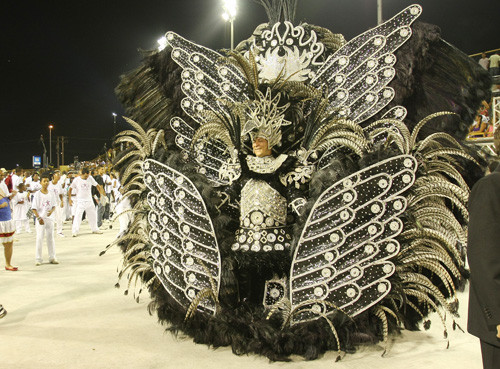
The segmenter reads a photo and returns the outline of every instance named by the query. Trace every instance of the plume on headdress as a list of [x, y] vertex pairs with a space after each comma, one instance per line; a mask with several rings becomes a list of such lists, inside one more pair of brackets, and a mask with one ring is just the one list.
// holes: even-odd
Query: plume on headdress
[[281, 126], [285, 126], [291, 123], [284, 118], [285, 112], [290, 105], [289, 103], [279, 107], [279, 104], [281, 95], [278, 93], [272, 99], [271, 89], [268, 88], [265, 95], [257, 89], [256, 94], [257, 99], [253, 101], [249, 104], [249, 112], [250, 118], [244, 125], [242, 131], [242, 136], [249, 134], [252, 140], [258, 137], [264, 137], [268, 142], [268, 147], [271, 148], [281, 144], [282, 133], [281, 132]]

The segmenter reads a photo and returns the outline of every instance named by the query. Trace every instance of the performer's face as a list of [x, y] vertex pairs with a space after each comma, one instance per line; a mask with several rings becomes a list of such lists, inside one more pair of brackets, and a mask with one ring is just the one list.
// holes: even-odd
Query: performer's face
[[268, 146], [268, 142], [265, 138], [259, 137], [257, 137], [254, 141], [252, 146], [254, 154], [258, 157], [263, 157], [271, 155], [271, 151]]
[[48, 187], [49, 183], [49, 179], [45, 177], [43, 178], [42, 178], [40, 182], [42, 189], [46, 190]]

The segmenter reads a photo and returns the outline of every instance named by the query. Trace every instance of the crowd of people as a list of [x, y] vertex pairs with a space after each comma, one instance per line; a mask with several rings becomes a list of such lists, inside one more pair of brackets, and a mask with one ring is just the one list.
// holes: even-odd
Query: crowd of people
[[[488, 137], [492, 138], [495, 128], [492, 113], [493, 98], [489, 101], [483, 101], [480, 108], [478, 109], [474, 124], [470, 126], [468, 138], [472, 139]], [[497, 51], [489, 57], [483, 52], [478, 62], [484, 69], [489, 71], [490, 75], [494, 78], [499, 78], [500, 74], [500, 70], [499, 66], [500, 60], [500, 52]], [[494, 83], [492, 87], [493, 96], [500, 91], [500, 85]]]
[[480, 108], [478, 109], [476, 117], [473, 124], [470, 126], [469, 131], [468, 138], [471, 139], [486, 137], [492, 137], [495, 129], [494, 123], [492, 117], [492, 101], [488, 102], [483, 100]]
[[[130, 206], [128, 198], [122, 196], [122, 187], [117, 173], [111, 170], [110, 165], [90, 163], [83, 163], [90, 166], [79, 165], [69, 171], [51, 170], [23, 170], [18, 168], [8, 171], [4, 168], [0, 168], [0, 238], [4, 248], [5, 270], [15, 272], [20, 268], [12, 264], [13, 245], [16, 240], [15, 235], [23, 233], [33, 233], [31, 226], [33, 223], [35, 231], [35, 266], [43, 265], [43, 244], [45, 240], [47, 246], [48, 262], [52, 264], [59, 264], [56, 254], [55, 233], [59, 237], [70, 236], [63, 233], [63, 223], [72, 222], [71, 237], [78, 237], [82, 220], [86, 218], [93, 234], [102, 234], [101, 227], [111, 223], [115, 217], [119, 219], [120, 229], [117, 237], [121, 236], [126, 230], [131, 220], [131, 213], [126, 211]], [[0, 304], [0, 319], [8, 312]]]
[[[79, 233], [82, 219], [86, 218], [93, 234], [102, 234], [101, 227], [112, 221], [114, 214], [119, 214], [130, 206], [128, 200], [122, 196], [122, 189], [117, 173], [111, 171], [109, 165], [99, 165], [90, 167], [81, 166], [80, 171], [72, 170], [62, 172], [58, 170], [30, 171], [15, 169], [9, 172], [3, 168], [0, 169], [0, 237], [4, 246], [5, 262], [5, 270], [10, 271], [17, 271], [19, 267], [12, 265], [13, 243], [15, 239], [15, 234], [25, 233], [33, 233], [31, 225], [33, 223], [36, 235], [35, 242], [35, 262], [37, 266], [43, 264], [42, 247], [45, 239], [47, 246], [49, 263], [58, 264], [55, 246], [55, 235], [62, 237], [71, 236], [63, 233], [63, 222], [72, 222], [71, 237], [77, 237]], [[125, 231], [130, 221], [129, 212], [118, 217], [120, 224], [120, 231], [119, 235]]]

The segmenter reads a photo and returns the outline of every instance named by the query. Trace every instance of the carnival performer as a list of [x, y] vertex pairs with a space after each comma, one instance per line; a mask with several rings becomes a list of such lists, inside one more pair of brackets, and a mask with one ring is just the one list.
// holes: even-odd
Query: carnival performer
[[73, 223], [76, 207], [76, 190], [75, 190], [71, 193], [69, 192], [71, 185], [73, 181], [79, 175], [74, 171], [70, 171], [66, 180], [65, 189], [67, 205], [65, 206], [67, 207], [66, 212], [66, 218], [67, 220], [71, 220]]
[[31, 196], [31, 200], [32, 200], [34, 195], [41, 187], [40, 181], [40, 177], [38, 172], [36, 172], [26, 180], [26, 184], [28, 192], [30, 192]]
[[[130, 199], [134, 219], [125, 233], [117, 242], [125, 253], [124, 269], [133, 269], [151, 293], [161, 321], [168, 322], [170, 331], [183, 332], [200, 342], [215, 346], [232, 346], [234, 353], [259, 353], [278, 361], [297, 354], [313, 360], [327, 350], [351, 351], [364, 340], [388, 342], [388, 335], [403, 328], [415, 328], [434, 310], [441, 316], [446, 335], [447, 327], [443, 316], [457, 316], [457, 305], [448, 302], [467, 276], [463, 250], [469, 187], [480, 170], [481, 161], [457, 142], [463, 139], [480, 101], [489, 99], [490, 76], [478, 64], [440, 39], [435, 27], [413, 24], [423, 9], [413, 4], [382, 24], [346, 42], [343, 36], [310, 24], [293, 25], [292, 1], [263, 2], [271, 22], [259, 26], [251, 37], [230, 52], [211, 50], [168, 31], [168, 48], [153, 52], [145, 64], [123, 78], [118, 90], [133, 119], [125, 118], [134, 129], [122, 133], [115, 142], [132, 144], [116, 160], [125, 193]], [[158, 82], [144, 86], [144, 75]], [[154, 69], [179, 78], [165, 79]], [[451, 80], [438, 71], [450, 69]]]
[[133, 219], [133, 215], [130, 211], [132, 208], [128, 196], [123, 197], [121, 190], [117, 190], [114, 195], [116, 200], [116, 206], [114, 207], [114, 211], [119, 222], [120, 227], [116, 238], [122, 237], [126, 232], [129, 226]]
[[[232, 251], [239, 255], [247, 253], [250, 260], [255, 253], [267, 253], [273, 251], [271, 259], [276, 258], [283, 262], [288, 262], [292, 236], [290, 228], [288, 209], [289, 203], [302, 204], [306, 201], [293, 185], [288, 187], [282, 183], [281, 178], [291, 170], [296, 160], [283, 154], [275, 158], [272, 154], [271, 148], [278, 143], [281, 135], [276, 134], [273, 138], [271, 131], [263, 129], [251, 134], [253, 139], [252, 146], [254, 155], [249, 155], [240, 161], [242, 174], [233, 189], [237, 188], [239, 193], [240, 213], [240, 226], [236, 233], [235, 242], [232, 246]], [[247, 299], [255, 303], [262, 302], [265, 282], [271, 279], [274, 275], [282, 277], [287, 274], [286, 268], [281, 268], [282, 262], [276, 262], [273, 274], [267, 273], [256, 273], [262, 268], [251, 260], [237, 271], [239, 283], [239, 291], [240, 299]]]
[[0, 188], [0, 238], [2, 241], [4, 247], [5, 265], [5, 269], [8, 271], [17, 271], [18, 267], [13, 266], [11, 263], [13, 252], [13, 245], [15, 229], [15, 224], [12, 218], [12, 214], [10, 204], [11, 197], [16, 196], [16, 191], [9, 194], [7, 187], [3, 182], [5, 174], [3, 171], [0, 171], [0, 179], [1, 183]]
[[93, 234], [102, 234], [97, 225], [97, 217], [96, 208], [93, 203], [92, 199], [91, 190], [92, 186], [96, 186], [101, 196], [105, 196], [103, 188], [90, 176], [88, 168], [83, 168], [81, 171], [81, 176], [74, 179], [68, 193], [69, 203], [71, 207], [73, 204], [72, 195], [76, 190], [76, 207], [72, 230], [72, 236], [75, 237], [78, 235], [83, 214], [85, 211], [91, 229]]
[[58, 202], [56, 208], [54, 212], [55, 217], [56, 231], [57, 235], [61, 237], [65, 237], [62, 231], [63, 229], [63, 210], [64, 206], [63, 195], [63, 189], [62, 185], [63, 183], [61, 180], [60, 171], [56, 170], [53, 174], [50, 182], [48, 186], [48, 190], [52, 192]]
[[29, 192], [27, 192], [25, 184], [21, 182], [18, 186], [18, 193], [14, 196], [12, 200], [13, 208], [13, 217], [16, 227], [16, 231], [18, 234], [21, 233], [23, 228], [28, 233], [32, 232], [30, 228], [28, 216], [27, 215], [30, 208], [30, 203]]
[[42, 255], [43, 239], [46, 238], [49, 261], [52, 264], [60, 264], [56, 258], [54, 235], [54, 212], [59, 203], [53, 191], [48, 190], [50, 178], [48, 173], [43, 173], [41, 179], [41, 189], [35, 193], [32, 204], [32, 209], [37, 221], [35, 226], [36, 230], [36, 266], [40, 266], [43, 261]]

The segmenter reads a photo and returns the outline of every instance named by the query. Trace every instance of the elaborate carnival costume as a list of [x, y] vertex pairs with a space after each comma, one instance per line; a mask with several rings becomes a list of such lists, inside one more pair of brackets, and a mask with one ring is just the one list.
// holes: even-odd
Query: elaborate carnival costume
[[[416, 329], [431, 311], [437, 311], [446, 330], [443, 314], [457, 312], [455, 292], [467, 276], [464, 256], [469, 186], [481, 170], [476, 157], [461, 144], [478, 104], [487, 96], [490, 81], [487, 73], [455, 48], [441, 40], [435, 27], [420, 24], [410, 27], [423, 9], [415, 4], [384, 23], [345, 43], [343, 37], [315, 25], [292, 25], [293, 2], [277, 1], [267, 7], [270, 23], [262, 25], [232, 52], [216, 52], [193, 43], [172, 32], [167, 33], [168, 48], [146, 54], [143, 66], [123, 77], [117, 92], [134, 121], [126, 118], [135, 129], [122, 132], [116, 141], [133, 145], [116, 160], [116, 167], [121, 168], [125, 190], [132, 203], [134, 219], [127, 233], [118, 242], [124, 253], [124, 273], [128, 273], [129, 284], [140, 279], [153, 298], [151, 305], [170, 331], [184, 331], [197, 342], [215, 346], [231, 346], [236, 354], [254, 352], [279, 361], [295, 353], [312, 360], [328, 350], [352, 350], [358, 343], [384, 341], [401, 328]], [[262, 158], [251, 155], [251, 141], [256, 137], [265, 137], [274, 156]]]

